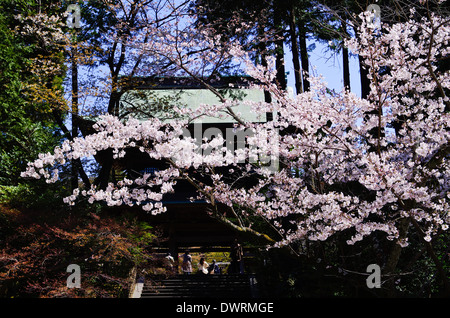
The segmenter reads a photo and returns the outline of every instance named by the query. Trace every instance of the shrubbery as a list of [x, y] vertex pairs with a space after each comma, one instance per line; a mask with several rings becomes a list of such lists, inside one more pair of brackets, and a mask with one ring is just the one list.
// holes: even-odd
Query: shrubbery
[[[156, 239], [150, 226], [130, 213], [115, 213], [94, 205], [62, 209], [58, 208], [58, 196], [35, 192], [32, 187], [21, 185], [17, 187], [2, 187], [0, 211], [0, 290], [0, 297], [128, 297], [130, 283], [129, 276], [132, 269], [152, 266], [153, 259], [146, 245]], [[67, 289], [66, 282], [69, 275], [66, 271], [68, 264], [78, 264], [81, 269], [81, 288]], [[45, 199], [51, 200], [55, 202], [46, 201], [48, 206], [44, 206]]]

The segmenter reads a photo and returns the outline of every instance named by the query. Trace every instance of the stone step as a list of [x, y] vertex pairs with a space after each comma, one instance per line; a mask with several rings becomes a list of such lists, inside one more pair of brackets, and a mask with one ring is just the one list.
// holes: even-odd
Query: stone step
[[169, 278], [159, 280], [152, 284], [144, 284], [143, 289], [141, 294], [141, 298], [176, 297], [212, 297], [216, 298], [223, 297], [245, 297], [247, 298], [252, 296], [252, 291], [251, 278], [247, 275], [193, 275], [179, 275]]

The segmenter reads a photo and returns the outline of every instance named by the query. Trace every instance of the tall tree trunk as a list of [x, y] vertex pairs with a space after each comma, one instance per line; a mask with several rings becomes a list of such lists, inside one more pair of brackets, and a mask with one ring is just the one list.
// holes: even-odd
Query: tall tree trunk
[[344, 88], [349, 91], [350, 91], [351, 87], [350, 84], [350, 80], [349, 59], [349, 54], [348, 49], [345, 45], [344, 40], [348, 36], [347, 29], [347, 25], [345, 21], [342, 21], [341, 27], [343, 36], [342, 46], [343, 62], [343, 74]]
[[[57, 123], [64, 134], [69, 140], [73, 140], [71, 132], [69, 130], [64, 123], [62, 118], [61, 111], [59, 110], [53, 110], [52, 114], [55, 119], [56, 123]], [[78, 169], [77, 171], [81, 178], [84, 184], [85, 188], [89, 189], [90, 187], [90, 182], [89, 178], [84, 170], [80, 159], [75, 159], [77, 160], [72, 160], [72, 166], [75, 162], [75, 164]]]
[[361, 98], [366, 98], [369, 96], [370, 90], [370, 81], [368, 78], [368, 71], [366, 67], [363, 62], [362, 58], [360, 56], [358, 57], [359, 61], [360, 74], [361, 90]]
[[[367, 99], [370, 93], [370, 81], [368, 77], [369, 73], [368, 68], [364, 63], [363, 57], [359, 56], [358, 57], [360, 72], [361, 94], [361, 98]], [[375, 140], [379, 140], [382, 134], [381, 127], [374, 127], [368, 132]], [[375, 109], [367, 112], [366, 111], [365, 116], [369, 117], [374, 115], [379, 116], [381, 109]], [[375, 152], [379, 151], [379, 147], [377, 145], [371, 144], [369, 148], [369, 152]], [[358, 30], [354, 27], [355, 34], [358, 36]]]
[[[72, 140], [78, 136], [78, 129], [76, 121], [76, 117], [78, 114], [78, 77], [77, 54], [77, 48], [75, 43], [71, 50], [72, 56], [72, 67], [71, 65], [72, 76], [71, 81], [72, 79]], [[76, 161], [72, 158], [71, 167], [71, 184], [72, 190], [78, 188], [78, 171]]]
[[[118, 106], [121, 95], [119, 88], [119, 74], [122, 66], [125, 60], [125, 55], [126, 47], [122, 44], [120, 47], [120, 55], [119, 59], [115, 64], [114, 56], [119, 44], [118, 42], [115, 42], [112, 47], [107, 60], [108, 65], [110, 70], [111, 78], [111, 93], [109, 101], [107, 110], [109, 114], [117, 116], [118, 114]], [[112, 149], [106, 149], [103, 154], [103, 159], [102, 166], [100, 170], [99, 174], [95, 182], [96, 185], [99, 185], [100, 189], [105, 189], [107, 186], [110, 179], [111, 171], [114, 162]]]
[[306, 29], [304, 25], [304, 21], [303, 21], [299, 19], [298, 23], [299, 37], [299, 41], [301, 60], [302, 69], [303, 85], [303, 91], [309, 91], [310, 87], [310, 84], [308, 79], [307, 78], [309, 75], [309, 59], [307, 50], [306, 37]]
[[108, 185], [110, 178], [110, 173], [112, 168], [113, 162], [113, 150], [111, 149], [105, 149], [102, 154], [103, 160], [101, 168], [97, 177], [94, 183], [94, 185], [98, 185], [100, 189], [105, 189]]
[[285, 74], [284, 53], [284, 49], [283, 45], [284, 43], [282, 19], [281, 21], [280, 3], [279, 5], [280, 0], [274, 1], [274, 12], [273, 10], [274, 17], [274, 21], [275, 35], [277, 38], [275, 41], [275, 46], [276, 68], [277, 73], [276, 75], [276, 79], [280, 89], [285, 90], [287, 86]]
[[[259, 58], [259, 62], [257, 58], [256, 63], [260, 62], [259, 63], [266, 68], [267, 64], [266, 58], [267, 50], [266, 42], [261, 41], [257, 43], [257, 47]], [[271, 95], [269, 91], [265, 90], [264, 91], [264, 99], [266, 103], [271, 103], [272, 101]], [[259, 36], [262, 40], [264, 38], [264, 34], [265, 32], [264, 28], [264, 24], [259, 24], [258, 28]], [[273, 114], [270, 112], [266, 112], [266, 120], [269, 121], [273, 120]]]
[[303, 92], [302, 83], [302, 76], [301, 71], [299, 49], [297, 39], [296, 28], [295, 7], [293, 3], [291, 7], [290, 18], [290, 24], [289, 29], [291, 41], [292, 49], [292, 58], [294, 69], [294, 73], [296, 92], [297, 94], [301, 94]]
[[281, 90], [285, 90], [287, 86], [286, 75], [284, 60], [284, 54], [283, 41], [281, 40], [282, 41], [277, 41], [276, 46], [276, 66], [277, 74], [276, 79], [279, 86]]
[[[108, 149], [103, 152], [103, 159], [102, 166], [99, 172], [99, 174], [95, 182], [101, 189], [105, 189], [109, 183], [114, 161], [113, 157], [113, 153], [112, 149]], [[117, 116], [119, 99], [120, 99], [120, 92], [117, 91], [118, 84], [113, 82], [112, 86], [113, 90], [111, 93], [109, 102], [108, 107], [108, 113]]]
[[[385, 147], [381, 147], [381, 140], [385, 135], [385, 130], [382, 124], [382, 110], [381, 105], [377, 105], [379, 106], [372, 110], [365, 113], [366, 119], [374, 116], [378, 117], [378, 125], [369, 130], [368, 132], [375, 141], [375, 143], [370, 143], [368, 152], [376, 152], [381, 156], [381, 150], [385, 149]], [[368, 72], [367, 66], [363, 65], [362, 59], [363, 58], [359, 57], [360, 68], [361, 86], [361, 98], [367, 98], [370, 93], [370, 81], [368, 77], [367, 78]]]
[[[369, 96], [370, 90], [370, 81], [368, 78], [368, 71], [361, 56], [358, 56], [359, 65], [360, 73], [361, 94], [361, 98], [366, 98]], [[353, 30], [357, 37], [359, 33], [357, 29], [354, 25]]]

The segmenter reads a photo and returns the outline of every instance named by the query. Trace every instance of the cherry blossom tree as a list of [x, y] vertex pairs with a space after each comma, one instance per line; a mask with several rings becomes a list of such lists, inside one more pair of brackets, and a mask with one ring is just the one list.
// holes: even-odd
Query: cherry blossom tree
[[[51, 153], [42, 154], [23, 171], [22, 177], [45, 178], [49, 183], [58, 181], [58, 171], [54, 166], [67, 160], [92, 156], [103, 150], [112, 149], [115, 159], [123, 157], [129, 148], [137, 148], [150, 158], [166, 162], [168, 167], [153, 174], [108, 184], [106, 188], [80, 188], [63, 200], [72, 205], [82, 196], [90, 202], [103, 201], [112, 206], [120, 205], [141, 206], [144, 211], [154, 214], [162, 213], [166, 210], [161, 201], [180, 180], [187, 180], [210, 205], [212, 215], [235, 228], [265, 238], [271, 247], [290, 246], [295, 253], [302, 253], [302, 247], [294, 249], [293, 244], [308, 241], [325, 241], [340, 233], [346, 235], [348, 244], [353, 245], [376, 233], [383, 233], [386, 240], [395, 242], [384, 265], [386, 273], [392, 272], [398, 262], [402, 248], [406, 247], [413, 232], [420, 236], [448, 290], [446, 273], [432, 247], [434, 237], [447, 230], [450, 223], [449, 208], [449, 96], [450, 83], [449, 70], [441, 65], [449, 57], [450, 19], [427, 10], [427, 15], [417, 17], [413, 9], [409, 20], [373, 28], [370, 13], [362, 13], [357, 37], [346, 42], [350, 50], [363, 58], [368, 69], [371, 92], [365, 100], [345, 90], [339, 93], [329, 92], [322, 77], [310, 77], [311, 90], [292, 96], [276, 84], [275, 59], [268, 56], [267, 66], [252, 64], [250, 53], [231, 40], [222, 44], [219, 35], [206, 29], [192, 31], [188, 22], [176, 19], [153, 30], [150, 24], [147, 35], [152, 34], [152, 39], [145, 42], [128, 38], [127, 44], [140, 52], [169, 61], [175, 70], [193, 77], [217, 94], [222, 103], [215, 105], [201, 105], [197, 110], [174, 108], [181, 118], [169, 122], [154, 118], [143, 121], [131, 118], [125, 121], [111, 115], [102, 116], [94, 126], [96, 133], [64, 142]], [[238, 101], [225, 98], [205, 80], [205, 75], [213, 74], [214, 64], [232, 57], [254, 81], [252, 87], [267, 91], [272, 95], [272, 103], [245, 102], [257, 114], [275, 113], [273, 120], [262, 123], [248, 122], [232, 109]], [[247, 138], [247, 147], [239, 149], [226, 148], [224, 136], [199, 141], [185, 134], [187, 127], [196, 117], [228, 115], [236, 119], [236, 131], [251, 129], [253, 134]], [[263, 233], [252, 228], [252, 220], [256, 217], [268, 222], [276, 234]], [[233, 221], [222, 216], [224, 208], [235, 214]]]

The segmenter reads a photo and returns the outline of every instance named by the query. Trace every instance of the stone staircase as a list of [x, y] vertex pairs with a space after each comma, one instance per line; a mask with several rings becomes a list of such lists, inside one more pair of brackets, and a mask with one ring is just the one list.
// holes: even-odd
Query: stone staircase
[[258, 296], [257, 283], [254, 275], [248, 274], [202, 275], [204, 274], [192, 274], [190, 275], [176, 275], [168, 278], [156, 280], [151, 280], [147, 278], [144, 283], [140, 294], [140, 298], [229, 298], [254, 298]]

